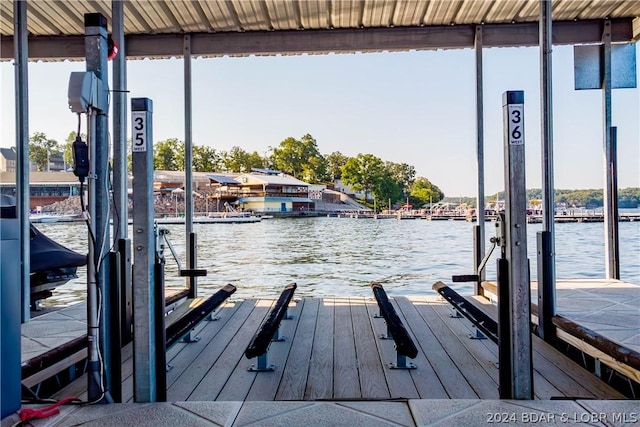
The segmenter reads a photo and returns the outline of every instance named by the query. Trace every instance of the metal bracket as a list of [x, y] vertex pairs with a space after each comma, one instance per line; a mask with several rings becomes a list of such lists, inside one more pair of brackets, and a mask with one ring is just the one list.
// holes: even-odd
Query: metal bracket
[[267, 360], [267, 353], [269, 352], [265, 352], [265, 353], [257, 357], [257, 364], [252, 364], [250, 368], [248, 368], [248, 371], [255, 372], [275, 371], [275, 365], [269, 364]]
[[193, 337], [192, 335], [192, 331], [190, 331], [179, 341], [181, 342], [188, 343], [192, 343], [200, 341], [201, 338], [199, 337]]
[[397, 355], [397, 359], [396, 363], [391, 362], [386, 365], [391, 369], [417, 369], [416, 365], [415, 364], [411, 362], [407, 362], [406, 357], [406, 356], [398, 354]]
[[475, 339], [480, 340], [487, 339], [486, 335], [483, 334], [477, 327], [473, 327], [474, 331], [475, 329], [475, 334], [469, 334], [469, 338], [471, 339]]
[[451, 309], [452, 313], [449, 314], [449, 317], [452, 318], [460, 318], [464, 317], [459, 313], [459, 311], [454, 308]]
[[278, 326], [271, 340], [271, 342], [278, 342], [285, 341], [285, 336], [281, 336], [280, 333], [280, 326]]
[[393, 335], [391, 329], [390, 329], [388, 324], [385, 325], [387, 325], [387, 329], [386, 334], [382, 334], [380, 335], [380, 339], [387, 340], [391, 340], [393, 339]]

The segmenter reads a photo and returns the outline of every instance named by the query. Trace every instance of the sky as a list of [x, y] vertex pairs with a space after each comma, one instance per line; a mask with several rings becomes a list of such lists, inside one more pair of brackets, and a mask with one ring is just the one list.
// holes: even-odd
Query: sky
[[[475, 53], [472, 49], [454, 50], [232, 58], [192, 59], [193, 109], [193, 143], [227, 151], [234, 146], [264, 154], [288, 137], [299, 138], [308, 133], [315, 138], [322, 154], [340, 151], [349, 157], [368, 152], [384, 160], [414, 165], [417, 176], [425, 176], [449, 197], [475, 196], [477, 192], [475, 102]], [[484, 63], [485, 195], [491, 195], [504, 189], [502, 95], [506, 90], [523, 90], [525, 94], [525, 132], [526, 186], [539, 189], [542, 185], [539, 48], [492, 48], [483, 50]], [[603, 135], [602, 94], [601, 90], [575, 91], [573, 81], [573, 47], [553, 46], [553, 108], [554, 180], [556, 189], [587, 189], [603, 187]], [[184, 122], [183, 63], [180, 59], [128, 61], [128, 97], [148, 97], [154, 102], [153, 137], [155, 141], [171, 138], [185, 139]], [[77, 125], [77, 119], [67, 108], [67, 88], [70, 71], [85, 71], [84, 62], [41, 63], [29, 63], [29, 133], [42, 132], [61, 143]], [[613, 125], [618, 127], [618, 188], [640, 187], [640, 91], [636, 88], [613, 90]], [[15, 146], [14, 74], [12, 62], [0, 63], [1, 118], [0, 147]], [[640, 58], [640, 44], [636, 44], [636, 55]]]

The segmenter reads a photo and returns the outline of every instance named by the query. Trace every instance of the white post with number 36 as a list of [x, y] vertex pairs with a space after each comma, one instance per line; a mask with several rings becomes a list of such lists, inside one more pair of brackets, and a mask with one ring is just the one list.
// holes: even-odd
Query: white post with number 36
[[[527, 255], [526, 211], [527, 201], [525, 178], [524, 91], [508, 91], [503, 94], [504, 146], [504, 169], [506, 202], [504, 232], [505, 237], [503, 259], [506, 263], [499, 285], [500, 291], [499, 304], [500, 358], [501, 382], [500, 399], [533, 399], [533, 377], [531, 343], [530, 314], [531, 308], [529, 266]], [[511, 372], [502, 372], [504, 367]]]

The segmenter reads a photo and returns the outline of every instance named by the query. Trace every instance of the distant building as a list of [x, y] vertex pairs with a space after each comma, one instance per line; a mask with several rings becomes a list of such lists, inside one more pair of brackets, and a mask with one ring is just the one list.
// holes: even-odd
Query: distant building
[[[15, 146], [10, 148], [0, 148], [0, 173], [7, 172], [15, 173], [17, 166], [17, 152]], [[36, 164], [32, 160], [29, 164], [29, 171], [36, 171]], [[54, 168], [50, 170], [64, 170], [64, 167], [60, 169], [56, 169], [56, 167], [54, 164]], [[60, 160], [64, 165], [64, 160], [60, 156]], [[55, 162], [58, 162], [57, 156]]]
[[50, 154], [48, 161], [48, 171], [52, 172], [61, 171], [66, 171], [67, 165], [64, 159], [64, 153], [61, 151], [57, 151]]
[[343, 183], [341, 179], [335, 179], [334, 182], [334, 188], [335, 190], [343, 193], [351, 197], [359, 199], [364, 199], [364, 195], [365, 196], [363, 192], [357, 192], [350, 186], [344, 183]]
[[246, 174], [242, 174], [235, 178], [240, 184], [242, 196], [236, 201], [243, 209], [252, 210], [258, 212], [301, 212], [315, 210], [315, 204], [309, 197], [309, 184], [292, 177], [283, 174], [279, 175]]
[[0, 172], [11, 172], [15, 173], [16, 169], [16, 162], [17, 156], [16, 151], [14, 146], [10, 148], [0, 148]]
[[[34, 209], [37, 206], [46, 206], [65, 199], [71, 196], [79, 195], [79, 189], [80, 185], [77, 177], [72, 172], [38, 172], [32, 171], [29, 174], [30, 188], [30, 209]], [[0, 173], [0, 194], [7, 194], [16, 197], [16, 176], [15, 171], [7, 171]]]

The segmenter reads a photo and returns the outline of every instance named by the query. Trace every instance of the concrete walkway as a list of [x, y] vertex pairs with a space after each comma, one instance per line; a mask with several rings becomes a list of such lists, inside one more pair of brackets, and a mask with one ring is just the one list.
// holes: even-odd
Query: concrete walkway
[[[529, 425], [578, 425], [609, 426], [640, 425], [640, 408], [637, 401], [595, 400], [570, 401], [566, 400], [523, 401], [476, 400], [410, 400], [404, 401], [276, 402], [194, 402], [98, 405], [82, 407], [78, 406], [64, 406], [58, 415], [42, 420], [32, 421], [34, 427], [87, 425], [92, 426], [148, 426], [152, 427], [169, 426], [364, 426], [484, 426], [492, 424]], [[2, 427], [9, 427], [18, 421], [17, 414], [2, 420]]]

